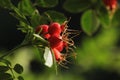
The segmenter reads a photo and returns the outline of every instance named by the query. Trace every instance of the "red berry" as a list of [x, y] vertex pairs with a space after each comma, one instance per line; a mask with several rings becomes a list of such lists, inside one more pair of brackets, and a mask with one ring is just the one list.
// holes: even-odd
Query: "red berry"
[[41, 29], [41, 34], [44, 34], [48, 32], [48, 27], [50, 26], [43, 24], [45, 25], [39, 25], [36, 29], [36, 33], [38, 33]]
[[37, 27], [35, 32], [38, 33], [39, 33], [41, 29], [41, 33], [39, 34], [41, 34], [45, 37], [44, 38], [48, 39], [50, 36], [50, 34], [48, 34], [48, 27], [50, 26], [43, 24], [45, 25], [40, 25]]
[[49, 39], [51, 35], [49, 34], [44, 34], [44, 36], [43, 34], [44, 38]]
[[58, 37], [54, 35], [52, 36], [47, 40], [51, 43], [50, 44], [51, 48], [54, 48], [59, 46], [62, 42], [62, 40]]
[[58, 61], [62, 60], [62, 55], [58, 50], [54, 48], [55, 49], [52, 49], [54, 53], [55, 59]]
[[54, 35], [59, 36], [61, 32], [61, 28], [59, 23], [55, 22], [49, 25], [51, 26], [48, 28], [48, 32], [50, 35]]
[[55, 48], [59, 51], [61, 52], [63, 50], [64, 46], [64, 42], [62, 40], [59, 45], [56, 47]]

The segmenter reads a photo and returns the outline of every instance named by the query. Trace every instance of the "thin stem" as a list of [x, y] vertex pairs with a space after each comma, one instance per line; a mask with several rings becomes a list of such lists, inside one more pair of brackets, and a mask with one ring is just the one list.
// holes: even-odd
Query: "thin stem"
[[26, 45], [20, 45], [14, 48], [6, 53], [0, 57], [0, 59], [2, 59], [7, 56], [13, 54], [14, 51], [20, 48], [28, 45], [29, 44], [24, 44]]
[[57, 65], [54, 53], [51, 47], [50, 49], [52, 53], [54, 65], [56, 73], [56, 76], [58, 74]]
[[10, 70], [13, 76], [13, 79], [15, 79], [15, 75], [12, 68], [10, 68]]

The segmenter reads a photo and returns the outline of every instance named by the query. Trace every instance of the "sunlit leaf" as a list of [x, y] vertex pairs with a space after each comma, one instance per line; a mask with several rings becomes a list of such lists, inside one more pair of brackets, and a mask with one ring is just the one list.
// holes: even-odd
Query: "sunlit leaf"
[[82, 11], [90, 7], [92, 3], [91, 4], [90, 0], [66, 0], [63, 6], [65, 10], [66, 10], [73, 13], [77, 13]]
[[13, 6], [10, 0], [0, 0], [0, 6], [8, 9], [12, 9]]
[[46, 11], [45, 13], [48, 17], [49, 19], [50, 17], [53, 22], [57, 22], [62, 23], [67, 20], [67, 19], [64, 14], [56, 11]]
[[16, 64], [13, 69], [14, 69], [14, 71], [20, 74], [23, 72], [23, 68], [20, 64]]
[[0, 73], [0, 80], [13, 80], [12, 75], [8, 73]]
[[82, 28], [85, 33], [89, 35], [91, 35], [95, 32], [96, 32], [99, 26], [99, 21], [97, 17], [95, 12], [91, 10], [89, 10], [84, 13], [83, 14], [81, 20]]
[[44, 57], [45, 61], [45, 65], [49, 67], [51, 67], [53, 64], [53, 59], [52, 54], [50, 49], [51, 48], [45, 47]]
[[18, 5], [18, 9], [25, 15], [30, 16], [28, 15], [32, 15], [32, 13], [33, 13], [35, 9], [32, 4], [30, 0], [21, 0]]
[[7, 66], [0, 66], [0, 72], [5, 72], [9, 70], [9, 67]]
[[47, 8], [54, 7], [58, 4], [58, 0], [37, 0], [38, 7], [39, 6]]

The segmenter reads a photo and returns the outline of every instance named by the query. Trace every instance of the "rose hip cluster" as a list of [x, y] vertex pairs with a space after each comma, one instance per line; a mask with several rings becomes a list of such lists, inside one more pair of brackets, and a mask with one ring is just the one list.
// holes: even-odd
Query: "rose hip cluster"
[[117, 0], [103, 0], [104, 4], [106, 5], [107, 9], [113, 11], [111, 10], [115, 10], [117, 8], [117, 4], [118, 4]]
[[42, 36], [46, 39], [47, 39], [54, 54], [55, 58], [57, 62], [60, 62], [65, 60], [65, 56], [60, 52], [67, 46], [67, 42], [63, 41], [62, 31], [63, 32], [65, 28], [65, 25], [60, 25], [59, 23], [55, 22], [54, 22], [49, 25], [43, 24], [44, 25], [39, 25], [36, 29], [36, 33]]

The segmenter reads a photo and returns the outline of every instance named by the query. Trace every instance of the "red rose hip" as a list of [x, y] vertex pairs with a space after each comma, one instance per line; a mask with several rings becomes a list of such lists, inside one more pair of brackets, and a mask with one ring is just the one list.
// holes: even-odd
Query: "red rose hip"
[[54, 48], [53, 50], [52, 48], [56, 61], [59, 61], [63, 59], [62, 55], [58, 50]]
[[52, 36], [48, 39], [48, 40], [50, 44], [51, 48], [55, 48], [59, 46], [62, 42], [62, 40], [58, 37], [54, 35]]
[[61, 32], [61, 28], [59, 23], [55, 22], [53, 23], [51, 23], [49, 29], [48, 27], [48, 32], [50, 35], [54, 35], [59, 36]]
[[[44, 25], [41, 25], [36, 28], [36, 31], [34, 32], [39, 33], [40, 32], [40, 34], [42, 34], [44, 36], [44, 38], [48, 39], [50, 37], [50, 34], [48, 34], [48, 28], [49, 26], [44, 24]], [[41, 31], [41, 32], [40, 31]]]

